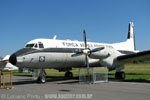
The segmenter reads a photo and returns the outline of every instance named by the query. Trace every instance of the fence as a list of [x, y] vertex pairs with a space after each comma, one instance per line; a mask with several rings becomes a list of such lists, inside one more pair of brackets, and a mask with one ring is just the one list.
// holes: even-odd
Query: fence
[[0, 88], [8, 89], [12, 89], [12, 72], [10, 71], [0, 71], [0, 81], [1, 85], [0, 83]]

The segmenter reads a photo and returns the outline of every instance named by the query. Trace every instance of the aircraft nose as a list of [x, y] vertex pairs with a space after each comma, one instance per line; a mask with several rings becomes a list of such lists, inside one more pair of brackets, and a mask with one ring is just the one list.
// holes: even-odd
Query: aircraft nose
[[12, 54], [9, 59], [9, 61], [12, 65], [16, 65], [17, 61], [16, 55], [14, 54]]

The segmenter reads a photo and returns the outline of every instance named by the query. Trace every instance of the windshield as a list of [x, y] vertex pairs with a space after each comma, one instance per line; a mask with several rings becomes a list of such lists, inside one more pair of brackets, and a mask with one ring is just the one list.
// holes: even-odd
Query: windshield
[[29, 48], [34, 46], [34, 44], [28, 44], [24, 47], [29, 47]]
[[40, 43], [34, 43], [28, 44], [24, 47], [27, 48], [44, 48], [44, 47], [43, 43], [39, 42]]

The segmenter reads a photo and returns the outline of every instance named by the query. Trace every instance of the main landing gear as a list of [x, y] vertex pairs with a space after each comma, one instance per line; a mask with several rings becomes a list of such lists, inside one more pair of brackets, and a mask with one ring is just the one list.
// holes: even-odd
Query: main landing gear
[[124, 80], [126, 76], [124, 72], [116, 72], [115, 74], [115, 78], [118, 79]]
[[73, 77], [73, 73], [68, 71], [65, 73], [65, 77], [68, 78], [72, 78]]

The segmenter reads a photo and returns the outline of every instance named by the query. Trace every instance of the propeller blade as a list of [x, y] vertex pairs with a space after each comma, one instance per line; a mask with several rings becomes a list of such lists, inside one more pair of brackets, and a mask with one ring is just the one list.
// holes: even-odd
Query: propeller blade
[[[90, 68], [89, 64], [88, 53], [85, 55], [86, 67], [87, 65], [88, 76], [90, 80], [90, 75], [89, 68]], [[88, 49], [87, 44], [87, 42], [86, 33], [84, 29], [83, 32], [84, 38], [85, 50]]]
[[98, 48], [97, 48], [90, 50], [90, 53], [99, 51], [104, 49], [104, 47], [100, 47]]
[[74, 57], [83, 55], [83, 52], [78, 52], [74, 54], [71, 56]]
[[86, 64], [88, 73], [88, 77], [90, 75], [89, 68], [90, 68], [89, 63], [88, 56], [87, 55], [85, 56]]
[[87, 47], [87, 42], [86, 33], [84, 29], [83, 32], [84, 38], [85, 50]]

